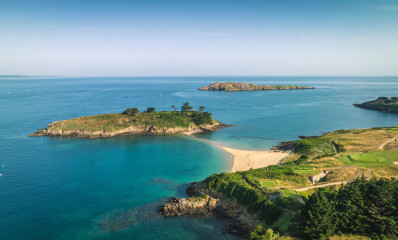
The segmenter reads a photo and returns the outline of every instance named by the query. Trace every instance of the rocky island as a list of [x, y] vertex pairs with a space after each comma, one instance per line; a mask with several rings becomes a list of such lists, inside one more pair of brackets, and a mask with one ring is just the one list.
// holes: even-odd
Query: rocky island
[[277, 85], [273, 86], [269, 85], [262, 85], [246, 83], [230, 82], [215, 82], [217, 83], [213, 83], [208, 86], [206, 86], [199, 88], [199, 90], [204, 91], [251, 91], [272, 90], [285, 90], [304, 89], [314, 89], [314, 87], [301, 86], [283, 85]]
[[353, 104], [354, 106], [367, 109], [381, 111], [385, 112], [398, 113], [398, 97], [390, 97], [392, 98], [384, 97], [379, 97], [379, 98], [359, 104]]
[[186, 190], [188, 198], [173, 198], [159, 208], [159, 214], [168, 217], [184, 215], [214, 215], [226, 221], [227, 231], [249, 240], [268, 239], [290, 240], [297, 239], [320, 239], [339, 240], [346, 239], [359, 240], [382, 239], [397, 239], [398, 228], [397, 221], [398, 211], [396, 207], [398, 190], [398, 141], [398, 126], [363, 129], [339, 130], [316, 137], [303, 137], [299, 140], [283, 143], [275, 148], [284, 150], [290, 149], [293, 153], [282, 160], [282, 164], [232, 173], [214, 174], [200, 182], [192, 183]]
[[156, 112], [154, 107], [149, 107], [145, 112], [139, 112], [137, 108], [131, 108], [127, 109], [122, 113], [114, 113], [80, 117], [72, 119], [54, 122], [50, 124], [44, 129], [40, 129], [28, 136], [66, 136], [84, 138], [95, 138], [110, 137], [122, 135], [167, 135], [183, 133], [189, 134], [203, 132], [213, 132], [217, 130], [229, 126], [215, 120], [211, 117], [211, 113], [204, 111], [205, 107], [201, 106], [199, 111], [195, 111], [188, 103], [185, 103], [178, 112], [173, 104], [173, 111], [162, 111]]

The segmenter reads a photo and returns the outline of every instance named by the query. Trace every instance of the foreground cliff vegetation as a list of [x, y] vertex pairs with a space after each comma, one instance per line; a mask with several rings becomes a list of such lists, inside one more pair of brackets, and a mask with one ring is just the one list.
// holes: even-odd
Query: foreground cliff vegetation
[[[214, 174], [203, 181], [208, 192], [222, 193], [224, 199], [233, 200], [244, 206], [261, 221], [264, 227], [252, 234], [252, 239], [282, 239], [281, 237], [267, 238], [265, 234], [268, 228], [275, 230], [274, 237], [278, 233], [282, 236], [290, 235], [306, 239], [366, 239], [361, 236], [368, 236], [372, 239], [398, 239], [398, 184], [396, 180], [385, 179], [398, 177], [398, 127], [386, 127], [365, 129], [341, 130], [325, 134], [319, 137], [311, 137], [283, 144], [279, 147], [289, 147], [293, 150], [293, 154], [283, 160], [283, 165], [273, 166], [241, 172]], [[322, 184], [330, 184], [327, 188]]]
[[387, 112], [391, 112], [398, 113], [398, 97], [390, 97], [392, 98], [384, 97], [379, 97], [379, 98], [359, 104], [354, 104], [354, 106], [374, 110], [382, 111]]

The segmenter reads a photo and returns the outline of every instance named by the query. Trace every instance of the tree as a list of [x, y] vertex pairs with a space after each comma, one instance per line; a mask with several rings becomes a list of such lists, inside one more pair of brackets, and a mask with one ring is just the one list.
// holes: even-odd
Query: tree
[[173, 111], [176, 111], [176, 109], [175, 105], [170, 106], [172, 107]]
[[135, 116], [139, 111], [138, 108], [129, 108], [125, 110], [122, 114], [131, 116]]
[[388, 100], [390, 98], [381, 96], [377, 98], [377, 100], [382, 101]]
[[148, 107], [146, 111], [148, 113], [154, 113], [155, 112], [155, 108], [153, 107]]
[[334, 203], [335, 194], [334, 194], [326, 190], [322, 189], [311, 195], [304, 208], [303, 213], [305, 219], [305, 223], [304, 232], [312, 239], [323, 239], [334, 234], [336, 229], [336, 215]]
[[204, 112], [205, 108], [204, 106], [200, 106], [199, 109], [200, 112]]
[[184, 112], [192, 110], [193, 107], [189, 105], [189, 102], [185, 102], [181, 108], [182, 112]]

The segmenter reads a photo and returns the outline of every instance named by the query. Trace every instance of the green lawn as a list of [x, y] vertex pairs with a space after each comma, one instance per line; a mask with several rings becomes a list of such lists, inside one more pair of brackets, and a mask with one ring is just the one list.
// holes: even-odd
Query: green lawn
[[316, 170], [310, 169], [294, 169], [294, 173], [301, 174], [316, 174], [317, 172]]
[[274, 181], [270, 180], [262, 180], [261, 182], [260, 180], [261, 187], [276, 187], [277, 185], [278, 184]]
[[391, 165], [394, 161], [398, 161], [398, 152], [392, 151], [378, 150], [380, 151], [374, 151], [366, 153], [359, 153], [348, 155], [343, 156], [339, 158], [344, 164], [352, 166], [371, 167], [382, 167], [387, 165]]
[[294, 197], [298, 196], [297, 192], [295, 190], [291, 189], [281, 189], [281, 191], [284, 197]]

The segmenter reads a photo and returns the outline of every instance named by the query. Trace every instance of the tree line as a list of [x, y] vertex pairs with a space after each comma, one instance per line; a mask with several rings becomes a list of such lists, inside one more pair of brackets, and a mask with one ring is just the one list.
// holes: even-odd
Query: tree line
[[[173, 110], [174, 115], [179, 115], [183, 116], [188, 117], [197, 125], [206, 124], [212, 124], [213, 122], [211, 115], [212, 114], [207, 111], [205, 113], [205, 107], [203, 106], [199, 106], [199, 111], [198, 111], [193, 110], [193, 107], [188, 103], [190, 102], [186, 102], [179, 108], [182, 110], [178, 111], [174, 104], [171, 107]], [[138, 114], [140, 109], [136, 108], [129, 108], [122, 112], [122, 114], [130, 116], [134, 116]], [[145, 113], [154, 113], [156, 112], [156, 108], [152, 107], [148, 107], [144, 112]], [[167, 116], [162, 116], [165, 117]]]

